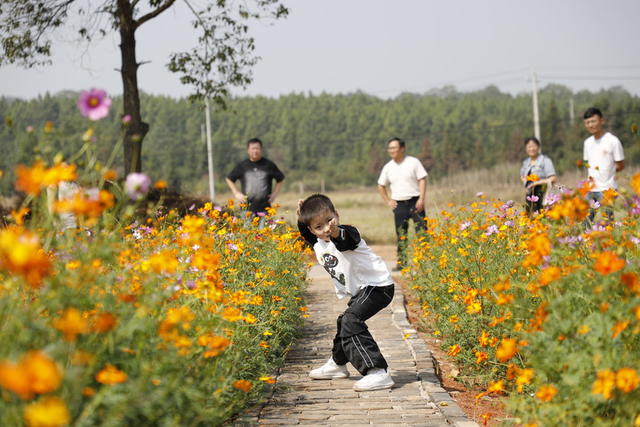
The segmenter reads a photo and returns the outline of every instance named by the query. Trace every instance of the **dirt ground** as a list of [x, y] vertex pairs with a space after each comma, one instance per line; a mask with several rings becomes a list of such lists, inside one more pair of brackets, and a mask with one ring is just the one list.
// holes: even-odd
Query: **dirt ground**
[[[467, 416], [482, 426], [489, 426], [498, 425], [500, 420], [504, 418], [506, 414], [498, 398], [485, 398], [476, 400], [475, 396], [484, 390], [477, 388], [467, 387], [461, 382], [454, 378], [459, 370], [453, 360], [445, 351], [440, 348], [440, 340], [427, 332], [421, 319], [424, 317], [420, 307], [420, 303], [415, 293], [400, 276], [394, 273], [395, 282], [402, 287], [406, 300], [405, 305], [409, 321], [418, 332], [419, 336], [427, 343], [438, 363], [441, 374], [440, 378], [442, 385], [451, 395], [465, 412]], [[395, 259], [395, 245], [372, 245], [373, 251], [386, 260]]]

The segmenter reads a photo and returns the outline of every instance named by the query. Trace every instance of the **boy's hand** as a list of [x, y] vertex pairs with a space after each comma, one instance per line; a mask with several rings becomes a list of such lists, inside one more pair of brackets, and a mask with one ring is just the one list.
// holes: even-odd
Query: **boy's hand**
[[331, 237], [336, 238], [339, 236], [338, 226], [338, 222], [336, 218], [332, 218], [329, 224], [330, 228], [330, 233]]

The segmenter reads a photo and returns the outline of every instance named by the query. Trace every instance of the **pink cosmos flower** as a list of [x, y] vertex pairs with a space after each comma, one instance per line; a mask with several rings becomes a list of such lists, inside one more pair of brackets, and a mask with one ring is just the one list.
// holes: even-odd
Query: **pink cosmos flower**
[[82, 91], [78, 99], [77, 104], [81, 114], [91, 120], [100, 120], [108, 115], [111, 104], [111, 100], [104, 90], [92, 88], [90, 91]]
[[134, 173], [129, 174], [126, 179], [124, 189], [127, 196], [133, 200], [137, 200], [144, 196], [149, 190], [151, 183], [151, 179], [146, 175], [142, 173]]

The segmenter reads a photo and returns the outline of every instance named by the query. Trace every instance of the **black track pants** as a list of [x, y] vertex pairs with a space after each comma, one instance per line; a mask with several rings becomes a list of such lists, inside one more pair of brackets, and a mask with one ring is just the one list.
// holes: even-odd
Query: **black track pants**
[[368, 330], [366, 321], [385, 307], [392, 301], [394, 293], [394, 284], [378, 287], [370, 286], [360, 290], [358, 294], [352, 297], [348, 303], [348, 308], [337, 319], [337, 332], [333, 342], [332, 357], [337, 364], [343, 365], [349, 362], [364, 376], [370, 368], [377, 368], [386, 369], [388, 366], [377, 344]]

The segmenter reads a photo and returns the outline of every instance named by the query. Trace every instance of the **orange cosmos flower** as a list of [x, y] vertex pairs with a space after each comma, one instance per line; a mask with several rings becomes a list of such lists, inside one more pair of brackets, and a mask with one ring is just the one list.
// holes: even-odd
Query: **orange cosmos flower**
[[96, 380], [101, 383], [107, 385], [111, 385], [125, 382], [128, 378], [127, 374], [111, 364], [107, 364], [101, 371], [96, 374]]
[[598, 254], [596, 261], [593, 268], [601, 274], [605, 275], [616, 272], [624, 268], [625, 260], [620, 258], [613, 252], [608, 251]]
[[485, 352], [479, 351], [477, 351], [474, 353], [476, 357], [476, 363], [479, 364], [487, 360], [488, 360], [488, 354]]
[[93, 319], [93, 331], [103, 333], [109, 331], [115, 327], [117, 323], [117, 318], [112, 314], [108, 312], [103, 313], [99, 314]]
[[449, 347], [448, 354], [448, 355], [453, 357], [457, 356], [460, 352], [461, 350], [461, 346], [457, 344]]
[[16, 190], [21, 191], [34, 196], [38, 195], [42, 189], [48, 186], [57, 185], [62, 181], [73, 181], [77, 179], [76, 170], [76, 166], [63, 163], [59, 163], [51, 168], [47, 168], [43, 161], [36, 161], [31, 168], [19, 164], [16, 169], [16, 182], [15, 186]]
[[535, 174], [531, 174], [527, 176], [526, 179], [527, 182], [535, 182], [539, 181], [539, 176]]
[[615, 338], [626, 329], [630, 322], [628, 321], [618, 321], [612, 328], [612, 338]]
[[24, 223], [24, 219], [25, 215], [29, 213], [31, 211], [27, 208], [23, 207], [17, 211], [11, 211], [10, 215], [13, 219], [15, 221], [16, 225], [23, 225]]
[[69, 424], [71, 420], [69, 412], [63, 400], [55, 396], [47, 396], [36, 402], [30, 404], [25, 407], [24, 414], [24, 418], [25, 422], [28, 427], [61, 427]]
[[640, 195], [640, 173], [636, 173], [632, 178], [630, 181], [631, 188], [638, 194]]
[[558, 391], [556, 387], [552, 385], [545, 385], [540, 388], [536, 394], [537, 398], [544, 402], [548, 402], [552, 400], [557, 393]]
[[528, 240], [526, 244], [529, 252], [524, 261], [522, 266], [527, 267], [541, 264], [543, 260], [543, 257], [549, 255], [551, 252], [551, 243], [549, 239], [546, 235], [542, 234], [537, 234]]
[[50, 359], [47, 355], [39, 351], [30, 351], [24, 355], [18, 363], [13, 363], [4, 361], [0, 362], [0, 386], [15, 393], [24, 399], [28, 399], [34, 394], [43, 394], [56, 390], [60, 384], [62, 379], [62, 374], [54, 361]]
[[529, 331], [542, 331], [542, 326], [546, 320], [548, 313], [546, 310], [547, 302], [544, 302], [539, 305], [534, 314], [534, 318], [530, 319]]
[[117, 179], [118, 175], [116, 171], [110, 169], [106, 169], [102, 174], [102, 179], [106, 181], [114, 181]]
[[621, 277], [622, 283], [631, 291], [637, 294], [640, 294], [640, 280], [635, 273], [624, 273]]
[[638, 387], [640, 381], [637, 373], [635, 369], [629, 368], [622, 368], [617, 371], [616, 376], [616, 387], [626, 393], [628, 393], [634, 390]]
[[154, 188], [159, 189], [163, 189], [167, 188], [168, 185], [166, 181], [164, 180], [159, 180], [155, 182], [154, 187]]
[[513, 357], [517, 352], [517, 348], [516, 339], [512, 338], [503, 338], [496, 350], [496, 357], [500, 362], [505, 362]]
[[53, 327], [63, 333], [65, 341], [75, 341], [77, 335], [89, 332], [90, 328], [87, 320], [82, 315], [80, 311], [74, 308], [67, 308], [64, 312], [61, 318], [54, 319], [53, 323]]
[[203, 356], [206, 358], [214, 357], [218, 355], [228, 347], [232, 342], [227, 338], [210, 334], [198, 337], [197, 343], [202, 346], [207, 347], [207, 351], [204, 352]]
[[52, 265], [48, 255], [41, 247], [38, 236], [20, 226], [10, 226], [0, 231], [0, 269], [7, 270], [24, 278], [31, 287], [36, 288], [41, 286], [43, 279], [51, 273], [52, 269]]
[[547, 216], [552, 219], [556, 219], [557, 220], [563, 218], [567, 219], [572, 224], [584, 220], [587, 216], [589, 212], [589, 204], [583, 199], [579, 197], [565, 199], [553, 205], [552, 209], [547, 212]]
[[244, 392], [248, 392], [251, 390], [252, 386], [251, 382], [247, 380], [238, 380], [233, 382], [233, 387]]
[[549, 266], [542, 270], [539, 280], [541, 286], [545, 286], [554, 281], [558, 279], [561, 275], [561, 268], [554, 266]]
[[487, 332], [483, 330], [481, 334], [478, 338], [479, 344], [484, 347], [488, 346], [490, 341], [490, 336]]
[[235, 322], [243, 319], [244, 317], [242, 312], [239, 308], [235, 307], [227, 307], [223, 310], [222, 315], [223, 319], [224, 319], [231, 322]]
[[606, 399], [610, 399], [615, 388], [616, 376], [614, 372], [608, 369], [607, 370], [597, 371], [597, 378], [592, 387], [592, 394], [598, 394], [602, 395]]

